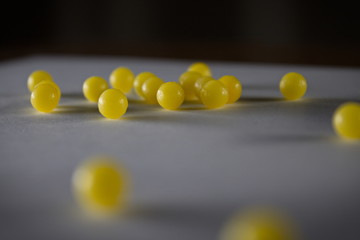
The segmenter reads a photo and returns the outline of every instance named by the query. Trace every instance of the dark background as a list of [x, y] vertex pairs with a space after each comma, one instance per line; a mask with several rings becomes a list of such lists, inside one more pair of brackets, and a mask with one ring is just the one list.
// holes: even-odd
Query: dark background
[[360, 22], [357, 9], [350, 1], [328, 1], [292, 0], [264, 1], [260, 0], [212, 1], [116, 0], [101, 1], [89, 0], [60, 0], [44, 1], [12, 1], [2, 6], [1, 23], [0, 58], [5, 59], [30, 54], [48, 53], [73, 54], [97, 54], [154, 57], [181, 58], [199, 60], [225, 60], [262, 62], [342, 65], [351, 66], [360, 66]]

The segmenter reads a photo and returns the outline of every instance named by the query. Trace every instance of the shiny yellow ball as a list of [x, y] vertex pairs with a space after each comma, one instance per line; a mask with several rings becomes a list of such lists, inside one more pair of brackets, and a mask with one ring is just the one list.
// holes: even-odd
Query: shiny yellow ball
[[202, 62], [197, 62], [195, 63], [194, 63], [186, 70], [190, 71], [197, 72], [203, 75], [203, 76], [207, 76], [211, 77], [212, 75], [210, 68], [208, 65]]
[[45, 84], [49, 84], [53, 86], [57, 89], [57, 92], [58, 96], [57, 96], [60, 100], [61, 96], [61, 90], [60, 88], [55, 82], [51, 81], [42, 81], [35, 86], [37, 87], [38, 85]]
[[106, 90], [100, 95], [98, 103], [98, 107], [99, 111], [105, 118], [114, 119], [118, 119], [123, 115], [126, 113], [128, 106], [128, 101], [126, 96], [120, 90], [116, 89], [110, 89]]
[[346, 138], [355, 140], [356, 139], [360, 139], [360, 104], [355, 102], [347, 102], [338, 107], [334, 113], [332, 123], [333, 123], [333, 127], [336, 133], [340, 136]]
[[305, 95], [307, 88], [307, 82], [305, 78], [300, 74], [295, 72], [291, 72], [286, 74], [282, 77], [282, 78], [280, 82], [280, 90], [285, 99], [290, 100], [295, 100], [299, 99]]
[[183, 88], [185, 93], [185, 100], [192, 101], [192, 100], [196, 100], [197, 98], [195, 87], [195, 82], [203, 76], [200, 73], [196, 72], [189, 71], [184, 73], [179, 77], [179, 82]]
[[140, 73], [135, 77], [133, 85], [134, 85], [135, 93], [136, 91], [137, 95], [143, 98], [145, 98], [142, 92], [142, 86], [145, 81], [149, 78], [152, 77], [156, 77], [156, 75], [150, 72], [144, 72]]
[[134, 80], [134, 74], [129, 68], [123, 67], [119, 67], [112, 71], [109, 78], [110, 78], [110, 83], [112, 87], [120, 90], [124, 93], [128, 93], [132, 89]]
[[161, 107], [165, 109], [171, 110], [175, 110], [179, 108], [183, 102], [185, 96], [184, 91], [181, 85], [175, 82], [168, 82], [161, 85], [157, 92], [157, 100]]
[[100, 96], [103, 92], [109, 88], [107, 81], [103, 78], [96, 76], [92, 76], [85, 80], [83, 84], [83, 93], [86, 99], [92, 102], [98, 102], [98, 100]]
[[200, 92], [200, 99], [203, 104], [208, 108], [217, 108], [221, 107], [227, 103], [229, 98], [229, 94], [225, 86], [219, 81], [215, 80], [211, 80], [206, 83], [203, 87]]
[[28, 78], [27, 85], [30, 92], [32, 92], [37, 84], [43, 81], [53, 81], [53, 79], [51, 75], [46, 71], [40, 70], [38, 70], [31, 73]]
[[214, 80], [216, 80], [211, 77], [208, 77], [204, 76], [200, 78], [195, 81], [194, 87], [196, 96], [200, 99], [200, 92], [204, 85], [208, 82]]
[[128, 195], [128, 177], [125, 170], [113, 159], [109, 157], [96, 157], [82, 163], [75, 171], [73, 175], [73, 192], [81, 207], [85, 210], [92, 214], [115, 214], [122, 210], [126, 207]]
[[156, 104], [157, 102], [157, 92], [160, 87], [164, 82], [163, 80], [157, 77], [151, 77], [144, 82], [142, 86], [142, 91], [145, 99], [148, 103], [152, 104]]
[[60, 98], [58, 90], [54, 85], [49, 83], [50, 82], [46, 82], [42, 84], [39, 84], [33, 89], [30, 100], [32, 105], [37, 111], [46, 113], [50, 112], [57, 107], [57, 106], [59, 102]]
[[236, 77], [232, 76], [224, 76], [220, 78], [219, 81], [222, 82], [228, 91], [229, 93], [229, 99], [227, 103], [230, 104], [235, 102], [241, 97], [242, 91], [242, 86], [240, 82]]

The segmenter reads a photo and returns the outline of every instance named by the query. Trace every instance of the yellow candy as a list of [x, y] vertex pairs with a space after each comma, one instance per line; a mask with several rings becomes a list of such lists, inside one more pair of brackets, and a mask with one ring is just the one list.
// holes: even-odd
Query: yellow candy
[[39, 85], [44, 84], [50, 84], [56, 88], [57, 90], [58, 97], [60, 100], [61, 96], [61, 90], [60, 88], [55, 82], [51, 81], [42, 81], [36, 85], [35, 88]]
[[208, 65], [204, 63], [200, 62], [196, 62], [198, 63], [193, 63], [188, 69], [188, 71], [192, 71], [197, 72], [203, 75], [203, 76], [207, 76], [211, 77], [212, 76], [211, 71]]
[[224, 76], [220, 78], [219, 81], [221, 81], [227, 89], [229, 93], [229, 99], [227, 103], [230, 104], [236, 102], [240, 97], [242, 93], [242, 87], [240, 82], [236, 77], [232, 76]]
[[188, 72], [183, 73], [179, 78], [179, 82], [183, 88], [185, 93], [185, 100], [187, 100], [189, 101], [197, 99], [197, 97], [195, 89], [195, 83], [198, 79], [202, 77], [201, 73], [188, 71]]
[[122, 115], [126, 113], [128, 106], [128, 101], [126, 96], [120, 90], [116, 89], [108, 89], [103, 92], [100, 97], [98, 103], [98, 108], [100, 113], [105, 117], [111, 119], [119, 119]]
[[38, 70], [31, 73], [28, 78], [27, 85], [30, 92], [32, 92], [37, 84], [43, 81], [53, 81], [53, 79], [51, 75], [47, 72], [42, 70]]
[[333, 116], [333, 127], [338, 135], [349, 139], [360, 139], [360, 104], [355, 102], [350, 102], [343, 104], [337, 108]]
[[243, 214], [238, 214], [234, 216], [224, 228], [220, 239], [223, 240], [292, 240], [297, 239], [294, 229], [292, 225], [289, 220], [284, 217], [273, 211], [267, 210], [258, 210], [251, 210]]
[[125, 170], [109, 157], [97, 157], [84, 162], [80, 165], [73, 174], [73, 190], [76, 198], [81, 206], [90, 213], [95, 214], [115, 214], [122, 210], [126, 207], [128, 194], [128, 177]]
[[218, 108], [224, 105], [228, 102], [229, 96], [229, 94], [227, 90], [223, 84], [219, 81], [215, 80], [211, 80], [206, 83], [203, 87], [200, 92], [200, 99], [203, 104], [207, 107], [210, 108]]
[[142, 92], [142, 86], [145, 81], [146, 80], [151, 77], [156, 77], [156, 75], [150, 72], [142, 72], [137, 75], [134, 80], [134, 88], [137, 95], [144, 98], [144, 96]]
[[123, 93], [127, 93], [132, 89], [134, 80], [134, 76], [133, 72], [129, 69], [124, 67], [121, 67], [114, 69], [110, 76], [110, 83], [112, 87], [121, 90]]
[[103, 78], [97, 76], [93, 76], [85, 80], [83, 84], [83, 93], [86, 99], [93, 102], [98, 102], [98, 100], [100, 96], [105, 90], [109, 88], [107, 81]]
[[291, 100], [296, 100], [301, 98], [306, 92], [307, 88], [307, 84], [306, 80], [301, 74], [293, 72], [292, 72], [285, 74], [282, 78], [280, 82], [280, 90], [282, 94], [286, 99]]
[[196, 80], [194, 85], [195, 93], [198, 98], [200, 98], [200, 92], [204, 85], [208, 82], [212, 80], [216, 80], [211, 77], [204, 76]]
[[184, 91], [180, 84], [179, 84], [175, 82], [168, 82], [161, 85], [157, 92], [157, 100], [160, 105], [165, 109], [171, 110], [175, 110], [179, 108], [183, 102], [184, 100]]
[[145, 99], [148, 103], [152, 104], [156, 104], [157, 102], [157, 92], [160, 87], [164, 82], [163, 80], [157, 77], [151, 77], [144, 82], [142, 86], [142, 91]]
[[33, 107], [38, 111], [47, 113], [52, 111], [58, 105], [60, 98], [58, 90], [54, 85], [48, 82], [44, 82], [46, 83], [38, 84], [33, 90], [30, 101]]

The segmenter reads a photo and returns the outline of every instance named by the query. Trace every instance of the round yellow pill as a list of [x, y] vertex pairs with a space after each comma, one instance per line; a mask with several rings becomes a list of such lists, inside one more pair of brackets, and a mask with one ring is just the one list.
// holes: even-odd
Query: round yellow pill
[[218, 80], [222, 82], [228, 91], [229, 93], [229, 99], [227, 103], [230, 104], [235, 102], [241, 97], [242, 91], [242, 86], [240, 82], [236, 77], [232, 76], [223, 76]]
[[183, 102], [185, 96], [184, 91], [180, 84], [179, 84], [175, 82], [168, 82], [161, 85], [157, 92], [157, 100], [160, 105], [161, 106], [165, 109], [171, 110], [175, 110], [179, 108]]
[[31, 73], [28, 78], [27, 85], [30, 92], [32, 92], [37, 84], [43, 81], [53, 81], [53, 79], [51, 75], [46, 71], [42, 70], [38, 70]]
[[48, 82], [46, 82], [42, 84], [39, 84], [33, 89], [30, 100], [33, 107], [38, 111], [47, 113], [52, 111], [55, 107], [56, 108], [59, 102], [60, 98], [58, 90], [54, 85]]
[[57, 90], [58, 97], [60, 100], [61, 96], [61, 90], [60, 88], [55, 82], [51, 81], [42, 81], [35, 86], [37, 86], [43, 84], [50, 84], [56, 88]]
[[116, 89], [108, 89], [103, 92], [99, 98], [98, 105], [99, 112], [106, 118], [113, 119], [118, 119], [123, 115], [126, 113], [128, 106], [128, 101], [126, 96], [120, 90]]
[[200, 73], [196, 72], [189, 71], [184, 73], [179, 77], [179, 82], [183, 88], [185, 93], [185, 100], [191, 101], [192, 100], [196, 100], [197, 98], [195, 87], [195, 82], [203, 76]]
[[211, 77], [212, 75], [210, 68], [208, 65], [202, 62], [197, 62], [195, 63], [194, 63], [186, 70], [190, 71], [197, 72], [203, 75], [203, 76], [207, 76]]
[[339, 106], [334, 113], [332, 123], [333, 123], [333, 127], [338, 135], [349, 139], [360, 139], [360, 104], [355, 102], [348, 102]]
[[249, 210], [244, 213], [239, 213], [234, 216], [230, 220], [225, 226], [222, 232], [220, 239], [223, 240], [293, 240], [298, 239], [293, 226], [288, 219], [276, 212], [271, 210], [264, 209], [257, 209], [255, 210]]
[[295, 100], [299, 99], [305, 95], [307, 88], [307, 82], [305, 78], [300, 74], [295, 72], [291, 72], [286, 74], [282, 77], [282, 78], [280, 82], [280, 90], [285, 99], [291, 100]]
[[85, 80], [83, 84], [83, 93], [86, 99], [92, 102], [98, 102], [98, 100], [100, 96], [105, 90], [109, 88], [107, 81], [103, 78], [96, 76], [92, 76]]
[[133, 73], [129, 68], [123, 67], [119, 67], [112, 71], [109, 78], [110, 78], [110, 83], [112, 87], [120, 90], [124, 93], [128, 93], [132, 89], [134, 80], [134, 76], [135, 77]]
[[200, 92], [204, 85], [208, 82], [212, 80], [216, 80], [211, 77], [204, 76], [196, 80], [194, 85], [195, 93], [198, 98], [200, 98]]
[[144, 96], [142, 92], [142, 86], [145, 81], [146, 80], [151, 77], [156, 77], [156, 75], [150, 72], [144, 72], [140, 73], [135, 77], [133, 85], [134, 85], [135, 93], [136, 91], [137, 95], [144, 98]]
[[84, 162], [75, 170], [72, 181], [74, 195], [83, 209], [93, 214], [115, 214], [124, 209], [127, 204], [128, 192], [129, 188], [128, 177], [125, 170], [110, 157], [102, 157], [95, 157]]
[[203, 87], [200, 92], [200, 99], [201, 101], [206, 107], [211, 108], [217, 108], [221, 107], [227, 103], [229, 98], [229, 94], [227, 90], [223, 84], [219, 81], [215, 80], [211, 80], [206, 83]]
[[142, 86], [142, 91], [145, 99], [148, 103], [152, 104], [156, 104], [157, 102], [157, 92], [160, 87], [164, 82], [163, 80], [158, 77], [151, 77], [144, 82]]

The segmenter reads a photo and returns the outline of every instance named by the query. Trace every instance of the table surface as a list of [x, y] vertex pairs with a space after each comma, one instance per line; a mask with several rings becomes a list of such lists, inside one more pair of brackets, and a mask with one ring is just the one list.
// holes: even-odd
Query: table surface
[[[206, 110], [201, 105], [187, 104], [179, 111], [166, 111], [157, 106], [144, 104], [133, 96], [129, 96], [129, 110], [121, 120], [106, 120], [98, 113], [96, 105], [85, 101], [82, 95], [82, 83], [88, 77], [94, 75], [106, 77], [117, 66], [127, 66], [135, 72], [151, 71], [167, 81], [175, 81], [191, 62], [163, 59], [69, 56], [49, 56], [43, 55], [23, 58], [0, 63], [0, 118], [0, 239], [128, 239], [215, 240], [229, 216], [235, 211], [258, 205], [272, 206], [283, 211], [297, 223], [304, 239], [359, 239], [360, 189], [360, 146], [358, 142], [343, 141], [334, 134], [331, 123], [332, 114], [338, 105], [346, 101], [360, 101], [360, 69], [284, 65], [252, 64], [229, 62], [208, 62], [216, 78], [225, 75], [236, 75], [243, 84], [243, 96], [239, 102], [217, 110]], [[131, 206], [125, 215], [100, 222], [87, 218], [81, 211], [74, 200], [71, 190], [71, 177], [77, 165], [86, 158], [101, 154], [115, 156], [130, 172], [132, 180]], [[52, 73], [63, 93], [59, 108], [53, 114], [41, 114], [32, 109], [26, 84], [27, 76], [35, 69], [45, 69]], [[301, 72], [308, 80], [308, 91], [304, 100], [288, 102], [281, 99], [278, 87], [280, 76], [291, 71]]]

